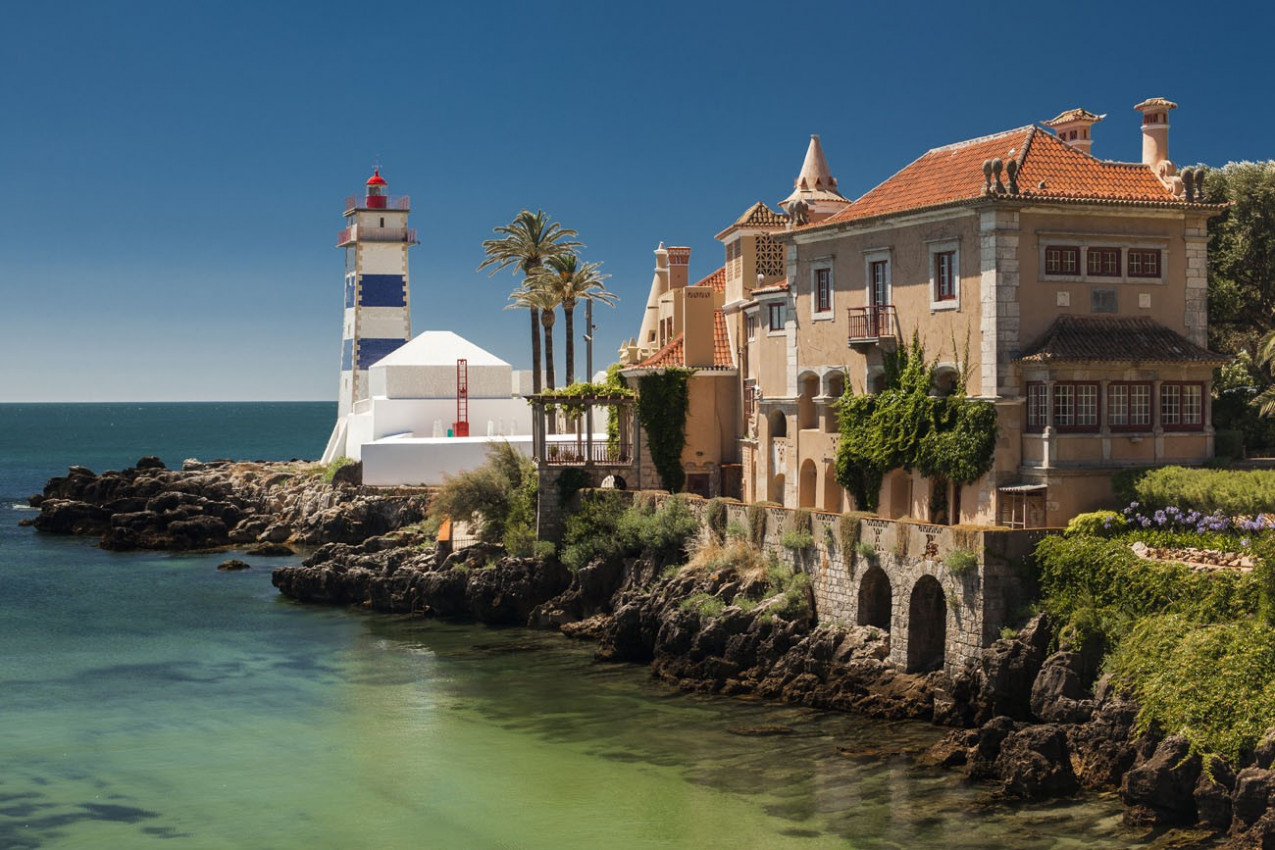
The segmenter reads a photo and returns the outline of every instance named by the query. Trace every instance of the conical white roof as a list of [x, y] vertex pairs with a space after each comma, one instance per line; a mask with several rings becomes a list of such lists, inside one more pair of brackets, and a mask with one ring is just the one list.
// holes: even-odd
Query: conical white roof
[[433, 366], [444, 366], [455, 367], [457, 359], [467, 359], [469, 367], [482, 366], [510, 366], [506, 362], [455, 333], [450, 331], [425, 331], [375, 363], [372, 367]]

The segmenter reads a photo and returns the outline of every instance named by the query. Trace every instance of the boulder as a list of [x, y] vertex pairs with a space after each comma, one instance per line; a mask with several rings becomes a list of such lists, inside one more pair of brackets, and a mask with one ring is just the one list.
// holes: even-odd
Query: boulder
[[1226, 830], [1232, 822], [1232, 795], [1237, 777], [1229, 764], [1223, 759], [1215, 757], [1209, 759], [1202, 770], [1194, 791], [1194, 796], [1200, 824], [1214, 830]]
[[262, 557], [277, 557], [294, 555], [296, 550], [284, 543], [273, 543], [267, 542], [257, 544], [249, 547], [245, 550], [247, 554]]
[[1072, 769], [1066, 733], [1056, 724], [1029, 726], [1008, 736], [1003, 740], [992, 770], [1003, 781], [1002, 790], [1006, 795], [1026, 799], [1040, 799], [1073, 794], [1080, 787]]
[[1172, 736], [1161, 742], [1148, 759], [1136, 765], [1125, 774], [1120, 792], [1126, 807], [1125, 818], [1132, 823], [1173, 824], [1193, 824], [1199, 819], [1195, 799], [1195, 789], [1201, 773], [1201, 758], [1190, 751], [1189, 743], [1181, 736]]
[[1244, 831], [1257, 822], [1266, 812], [1270, 806], [1275, 788], [1275, 771], [1254, 766], [1241, 770], [1234, 780], [1232, 832]]
[[1083, 662], [1079, 653], [1065, 651], [1056, 653], [1046, 659], [1035, 679], [1031, 689], [1030, 702], [1031, 713], [1038, 719], [1047, 723], [1081, 723], [1087, 721], [1093, 713], [1094, 703], [1083, 684]]
[[247, 570], [251, 568], [249, 564], [241, 560], [233, 559], [222, 563], [217, 566], [217, 570], [227, 572]]
[[151, 470], [153, 469], [166, 470], [167, 468], [161, 459], [155, 456], [146, 456], [139, 459], [135, 464], [135, 468], [139, 470]]
[[1015, 732], [1017, 725], [1013, 719], [1007, 716], [998, 716], [990, 720], [977, 730], [973, 745], [968, 754], [968, 775], [975, 780], [992, 778], [997, 775], [994, 766], [1002, 745], [1006, 738]]

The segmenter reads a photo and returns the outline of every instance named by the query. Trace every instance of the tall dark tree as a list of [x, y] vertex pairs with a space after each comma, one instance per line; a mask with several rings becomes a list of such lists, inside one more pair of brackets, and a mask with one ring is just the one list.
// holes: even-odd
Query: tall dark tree
[[[597, 301], [612, 306], [617, 302], [617, 296], [605, 288], [603, 282], [609, 275], [599, 273], [601, 263], [584, 263], [573, 253], [565, 253], [547, 259], [531, 281], [531, 285], [542, 287], [555, 293], [564, 315], [565, 339], [565, 385], [575, 384], [574, 357], [574, 311], [578, 302], [588, 300]], [[592, 380], [592, 375], [586, 375], [585, 380]], [[585, 329], [590, 334], [592, 329]]]
[[[542, 209], [534, 213], [524, 209], [507, 225], [494, 228], [497, 238], [485, 240], [482, 245], [487, 258], [478, 266], [479, 270], [491, 269], [491, 275], [508, 267], [524, 276], [524, 289], [529, 280], [548, 258], [573, 251], [583, 245], [572, 239], [578, 233], [551, 221]], [[541, 320], [539, 308], [528, 304], [531, 322], [533, 377], [533, 391], [538, 394], [542, 389], [541, 352]]]
[[1275, 329], [1275, 161], [1230, 163], [1219, 169], [1208, 170], [1204, 181], [1206, 200], [1215, 203], [1231, 203], [1230, 208], [1209, 222], [1209, 344], [1214, 350], [1230, 353], [1244, 350], [1257, 355], [1258, 340]]

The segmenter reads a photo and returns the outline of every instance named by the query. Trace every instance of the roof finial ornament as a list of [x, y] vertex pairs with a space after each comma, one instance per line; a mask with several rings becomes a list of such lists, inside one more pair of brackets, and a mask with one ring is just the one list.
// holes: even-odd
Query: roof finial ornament
[[984, 191], [985, 194], [991, 194], [993, 190], [992, 187], [992, 159], [987, 159], [983, 161], [982, 169], [985, 180]]
[[1006, 188], [1001, 178], [1003, 167], [1003, 161], [998, 157], [991, 160], [991, 169], [995, 179], [995, 190], [996, 194], [1005, 194]]
[[1180, 174], [1184, 188], [1184, 197], [1187, 202], [1191, 202], [1195, 200], [1195, 172], [1193, 168], [1187, 167], [1182, 170]]
[[808, 223], [810, 206], [807, 202], [801, 199], [788, 202], [786, 208], [789, 215], [788, 229], [793, 229]]
[[1019, 163], [1015, 159], [1011, 159], [1007, 162], [1006, 167], [1009, 183], [1009, 193], [1013, 195], [1019, 194], [1019, 189], [1017, 179], [1019, 168]]

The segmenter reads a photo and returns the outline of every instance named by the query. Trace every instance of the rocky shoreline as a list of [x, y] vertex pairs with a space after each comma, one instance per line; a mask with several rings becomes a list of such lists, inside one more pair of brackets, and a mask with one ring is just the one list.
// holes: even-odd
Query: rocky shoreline
[[146, 457], [131, 469], [98, 475], [78, 467], [51, 482], [30, 502], [42, 512], [32, 523], [40, 531], [95, 536], [110, 549], [199, 549], [299, 544], [319, 547], [300, 566], [275, 569], [271, 580], [284, 595], [302, 602], [358, 606], [384, 612], [474, 619], [485, 623], [558, 629], [571, 638], [596, 640], [598, 660], [649, 664], [655, 677], [685, 690], [728, 695], [751, 695], [889, 719], [918, 719], [953, 728], [922, 760], [962, 772], [1007, 798], [1035, 800], [1069, 795], [1081, 790], [1118, 791], [1131, 824], [1178, 828], [1171, 846], [1275, 847], [1275, 731], [1240, 765], [1193, 755], [1184, 739], [1136, 729], [1137, 705], [1099, 675], [1097, 647], [1057, 647], [1057, 637], [1047, 617], [1038, 616], [1014, 637], [1000, 639], [956, 673], [907, 674], [888, 662], [889, 635], [880, 629], [817, 623], [812, 599], [774, 591], [761, 576], [674, 567], [645, 558], [593, 563], [573, 574], [555, 561], [505, 557], [500, 547], [480, 544], [445, 556], [414, 525], [424, 519], [429, 493], [362, 488], [339, 476], [325, 484], [314, 465], [188, 461], [179, 472]]

